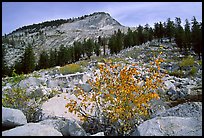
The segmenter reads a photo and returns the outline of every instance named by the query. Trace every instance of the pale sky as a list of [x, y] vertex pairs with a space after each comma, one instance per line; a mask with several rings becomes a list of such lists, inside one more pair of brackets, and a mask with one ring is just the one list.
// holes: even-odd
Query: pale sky
[[96, 12], [107, 12], [115, 19], [125, 26], [135, 27], [139, 25], [143, 26], [147, 23], [152, 26], [155, 23], [160, 21], [163, 22], [167, 20], [167, 18], [171, 18], [171, 20], [175, 21], [175, 17], [180, 17], [183, 24], [185, 21], [185, 19], [191, 20], [195, 15], [197, 21], [202, 22], [202, 2], [2, 2], [2, 35], [10, 33], [16, 29], [23, 26], [35, 24], [46, 21], [51, 20], [62, 19], [66, 19], [74, 17], [78, 17]]

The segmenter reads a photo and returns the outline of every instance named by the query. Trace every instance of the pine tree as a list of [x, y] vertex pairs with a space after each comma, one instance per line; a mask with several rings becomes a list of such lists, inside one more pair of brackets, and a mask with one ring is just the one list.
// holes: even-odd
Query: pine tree
[[155, 23], [154, 26], [154, 37], [158, 39], [158, 43], [159, 41], [160, 36], [159, 33], [159, 23]]
[[186, 18], [185, 23], [185, 32], [184, 43], [184, 47], [185, 51], [190, 50], [191, 46], [191, 37], [190, 24], [188, 20]]
[[144, 40], [143, 27], [144, 26], [139, 25], [137, 29], [138, 35], [138, 39], [139, 45], [145, 42]]
[[150, 34], [149, 33], [149, 25], [147, 23], [144, 28], [144, 33], [143, 31], [144, 37], [144, 42], [147, 42], [149, 39]]
[[124, 45], [124, 48], [131, 47], [134, 45], [133, 34], [132, 30], [129, 28], [128, 27], [128, 32], [127, 33], [124, 37], [123, 41]]
[[66, 62], [69, 62], [67, 61], [66, 48], [63, 46], [65, 45], [61, 45], [58, 52], [58, 65], [62, 66], [66, 64]]
[[97, 57], [98, 56], [100, 55], [100, 47], [99, 43], [95, 42], [94, 51]]
[[172, 36], [173, 38], [174, 36], [174, 29], [175, 31], [174, 26], [174, 22], [170, 20], [170, 18], [167, 19], [167, 24], [166, 29], [167, 37], [169, 37], [171, 43]]
[[24, 72], [23, 67], [24, 67], [23, 64], [23, 57], [19, 57], [19, 60], [15, 62], [14, 66], [12, 70], [15, 69], [15, 73], [18, 74], [22, 74]]
[[116, 37], [117, 36], [113, 35], [109, 38], [108, 48], [110, 49], [110, 53], [111, 55], [115, 53], [116, 53]]
[[139, 45], [139, 42], [138, 33], [136, 29], [134, 32], [133, 30], [133, 45]]
[[23, 57], [22, 64], [23, 62], [23, 72], [25, 73], [29, 73], [33, 71], [34, 71], [35, 67], [35, 58], [33, 49], [31, 45], [29, 44], [28, 43], [28, 47], [26, 47]]
[[202, 58], [200, 57], [202, 52], [202, 23], [199, 24], [196, 19], [197, 18], [193, 17], [192, 22], [192, 43], [194, 51], [198, 54], [199, 58], [199, 60]]
[[122, 33], [120, 29], [118, 29], [118, 31], [116, 35], [116, 40], [115, 44], [116, 42], [115, 47], [115, 52], [116, 54], [120, 52], [122, 49], [123, 44]]
[[49, 67], [50, 66], [49, 63], [50, 59], [49, 61], [49, 56], [47, 52], [44, 50], [43, 50], [40, 55], [40, 57], [38, 63], [38, 69], [45, 69]]
[[176, 30], [175, 39], [177, 45], [180, 49], [182, 52], [184, 45], [184, 31], [182, 26], [181, 25], [181, 19], [177, 17], [176, 16], [175, 22], [175, 26]]
[[90, 59], [91, 56], [93, 51], [94, 45], [94, 44], [93, 40], [89, 38], [86, 42], [85, 40], [85, 52], [89, 59]]
[[149, 31], [149, 36], [148, 41], [152, 41], [153, 39], [153, 33], [154, 33], [152, 28], [150, 26]]
[[84, 51], [81, 50], [82, 48], [83, 47], [81, 42], [76, 42], [75, 40], [74, 45], [74, 53], [75, 61], [80, 61], [78, 60], [82, 57], [80, 56], [84, 53], [81, 53]]
[[164, 35], [164, 28], [162, 23], [160, 21], [159, 24], [159, 36], [158, 36], [160, 39], [161, 44], [163, 42], [162, 39]]
[[105, 51], [106, 51], [107, 38], [99, 36], [98, 39], [98, 44], [103, 47], [103, 54], [105, 57], [106, 53]]
[[49, 67], [53, 67], [57, 65], [57, 61], [56, 63], [57, 59], [57, 50], [55, 49], [56, 50], [51, 49], [49, 53], [50, 57], [49, 55], [50, 59], [49, 57]]
[[6, 52], [5, 46], [6, 45], [2, 44], [2, 77], [8, 75], [9, 73], [8, 74], [8, 69], [5, 58]]

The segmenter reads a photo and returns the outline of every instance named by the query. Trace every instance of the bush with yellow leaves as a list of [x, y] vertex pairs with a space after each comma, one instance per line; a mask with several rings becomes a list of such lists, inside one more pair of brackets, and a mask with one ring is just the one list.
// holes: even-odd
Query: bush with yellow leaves
[[68, 101], [66, 105], [69, 111], [77, 113], [80, 118], [84, 121], [97, 120], [98, 125], [100, 125], [103, 129], [99, 131], [106, 131], [106, 128], [110, 128], [117, 132], [117, 135], [127, 135], [139, 124], [138, 120], [141, 118], [148, 117], [149, 115], [150, 100], [159, 98], [159, 95], [157, 93], [157, 89], [162, 86], [162, 79], [163, 75], [160, 71], [160, 64], [163, 60], [159, 57], [149, 64], [152, 66], [145, 71], [149, 75], [144, 81], [143, 85], [138, 85], [142, 80], [141, 73], [137, 69], [138, 65], [134, 64], [127, 66], [123, 66], [119, 64], [110, 64], [100, 65], [100, 73], [96, 73], [94, 70], [94, 77], [88, 81], [92, 88], [92, 92], [88, 93], [84, 92], [80, 87], [77, 87], [74, 94], [78, 98], [80, 102], [73, 100]]

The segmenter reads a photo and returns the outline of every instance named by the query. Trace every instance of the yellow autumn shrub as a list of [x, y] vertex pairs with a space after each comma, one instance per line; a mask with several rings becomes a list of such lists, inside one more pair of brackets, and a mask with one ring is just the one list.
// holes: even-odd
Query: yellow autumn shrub
[[[88, 81], [92, 88], [92, 92], [90, 93], [85, 92], [79, 87], [77, 87], [74, 94], [81, 101], [79, 102], [73, 100], [69, 100], [66, 106], [69, 112], [74, 112], [78, 114], [81, 119], [85, 121], [91, 118], [95, 119], [99, 119], [99, 123], [107, 126], [111, 126], [115, 128], [119, 135], [127, 135], [133, 128], [139, 124], [138, 120], [141, 117], [148, 117], [149, 115], [148, 110], [150, 106], [150, 100], [159, 98], [159, 95], [157, 93], [157, 88], [161, 87], [163, 74], [160, 71], [160, 63], [163, 61], [160, 57], [151, 62], [151, 67], [146, 69], [146, 72], [148, 75], [145, 80], [140, 79], [142, 78], [141, 74], [138, 70], [138, 65], [134, 64], [126, 66], [123, 66], [119, 64], [114, 64], [110, 63], [103, 65], [102, 63], [99, 68], [100, 73], [94, 72], [94, 77]], [[154, 68], [157, 67], [157, 69]]]

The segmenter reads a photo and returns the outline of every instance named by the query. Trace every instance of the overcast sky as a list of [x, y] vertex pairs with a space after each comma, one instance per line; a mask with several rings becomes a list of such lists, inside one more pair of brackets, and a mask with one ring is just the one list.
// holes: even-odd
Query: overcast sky
[[196, 17], [197, 21], [202, 22], [202, 2], [2, 2], [2, 35], [6, 33], [7, 34], [22, 26], [29, 25], [46, 21], [51, 20], [62, 19], [66, 19], [74, 17], [79, 17], [83, 15], [90, 14], [94, 12], [108, 12], [112, 17], [118, 21], [123, 25], [128, 26], [135, 27], [139, 25], [144, 25], [147, 23], [152, 26], [156, 22], [162, 21], [162, 22], [166, 21], [169, 17], [174, 21], [176, 17], [180, 17], [184, 23], [185, 19], [191, 20], [194, 15]]

